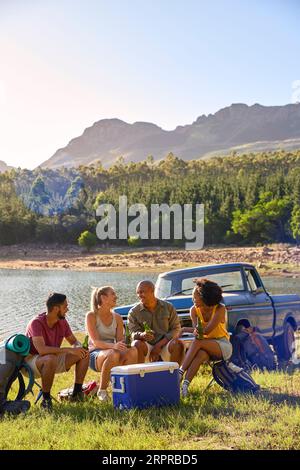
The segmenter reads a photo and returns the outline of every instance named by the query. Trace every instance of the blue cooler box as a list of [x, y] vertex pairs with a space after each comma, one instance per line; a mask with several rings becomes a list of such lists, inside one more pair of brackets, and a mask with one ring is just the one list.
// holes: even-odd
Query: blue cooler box
[[115, 408], [123, 409], [138, 408], [146, 408], [152, 406], [161, 406], [178, 404], [180, 399], [180, 391], [178, 370], [179, 366], [177, 362], [153, 362], [155, 363], [138, 364], [114, 367], [111, 371], [111, 377], [113, 396], [113, 403]]

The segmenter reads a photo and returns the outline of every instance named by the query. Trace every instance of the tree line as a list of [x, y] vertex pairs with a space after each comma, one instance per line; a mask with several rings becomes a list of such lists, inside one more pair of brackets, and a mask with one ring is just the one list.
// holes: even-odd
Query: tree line
[[[256, 153], [218, 157], [205, 160], [200, 159], [186, 162], [170, 153], [164, 160], [157, 162], [150, 156], [145, 160], [137, 163], [125, 163], [121, 157], [109, 168], [103, 168], [100, 162], [75, 169], [64, 168], [55, 170], [43, 169], [30, 170], [14, 169], [0, 175], [0, 244], [12, 244], [25, 242], [66, 243], [76, 243], [81, 233], [87, 231], [94, 233], [97, 222], [95, 211], [100, 203], [109, 203], [118, 208], [119, 196], [127, 195], [129, 205], [142, 202], [149, 210], [151, 204], [204, 204], [205, 212], [205, 244], [253, 244], [271, 242], [300, 242], [300, 150]], [[172, 240], [166, 244], [174, 243], [180, 247], [181, 241]]]

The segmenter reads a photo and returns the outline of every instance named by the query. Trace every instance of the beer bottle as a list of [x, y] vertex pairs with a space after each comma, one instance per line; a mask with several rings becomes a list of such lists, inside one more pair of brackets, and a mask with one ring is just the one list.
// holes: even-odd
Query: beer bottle
[[143, 322], [144, 330], [146, 332], [152, 333], [153, 332], [147, 323], [148, 322]]
[[89, 342], [89, 335], [86, 335], [82, 344], [82, 347], [87, 350], [88, 350]]
[[125, 343], [128, 349], [129, 348], [131, 347], [131, 334], [128, 326], [126, 323], [125, 328]]
[[201, 340], [203, 339], [203, 326], [200, 318], [198, 316], [197, 325], [197, 334], [196, 339]]

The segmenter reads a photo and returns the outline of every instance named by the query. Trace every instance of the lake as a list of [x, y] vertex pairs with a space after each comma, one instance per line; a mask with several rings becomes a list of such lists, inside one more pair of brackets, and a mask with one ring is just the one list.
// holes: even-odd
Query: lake
[[[156, 280], [158, 273], [138, 272], [140, 273], [92, 272], [33, 270], [18, 270], [0, 269], [0, 339], [4, 339], [7, 335], [15, 333], [24, 333], [27, 324], [32, 317], [45, 310], [45, 301], [49, 293], [54, 291], [63, 293], [67, 295], [69, 304], [68, 320], [74, 331], [84, 330], [85, 313], [89, 310], [91, 290], [93, 286], [97, 287], [111, 284], [116, 290], [118, 297], [118, 305], [136, 302], [135, 286], [142, 279]], [[267, 277], [263, 279], [269, 292], [274, 294], [281, 293], [300, 293], [300, 278]]]

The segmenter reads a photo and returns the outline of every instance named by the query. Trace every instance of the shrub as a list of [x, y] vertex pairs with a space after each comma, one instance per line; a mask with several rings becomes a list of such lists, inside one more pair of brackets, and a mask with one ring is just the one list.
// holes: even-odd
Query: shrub
[[97, 239], [96, 235], [87, 230], [83, 232], [82, 232], [79, 238], [78, 237], [78, 242], [79, 246], [83, 247], [87, 249], [87, 251], [90, 251], [97, 243]]
[[130, 236], [127, 241], [129, 246], [132, 247], [136, 247], [140, 245], [141, 239], [139, 237], [131, 236]]

